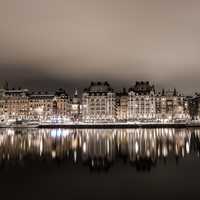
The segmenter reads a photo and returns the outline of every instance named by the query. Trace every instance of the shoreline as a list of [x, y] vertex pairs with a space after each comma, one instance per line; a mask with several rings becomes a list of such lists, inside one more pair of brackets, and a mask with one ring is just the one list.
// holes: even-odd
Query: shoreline
[[0, 128], [28, 128], [55, 129], [59, 128], [66, 129], [118, 129], [118, 128], [122, 129], [131, 128], [135, 129], [140, 128], [200, 128], [200, 123], [171, 123], [165, 124], [159, 123], [151, 124], [145, 123], [137, 124], [131, 124], [124, 123], [120, 124], [49, 124], [31, 125], [24, 124], [20, 125], [1, 125]]
[[57, 124], [59, 125], [40, 125], [36, 128], [53, 128], [51, 129], [58, 128], [63, 128], [74, 129], [72, 128], [79, 129], [98, 129], [96, 128], [105, 129], [110, 129], [121, 128], [119, 129], [134, 128], [132, 129], [137, 128], [192, 128], [192, 127], [196, 128], [200, 128], [200, 124], [64, 124], [66, 125], [59, 124], [61, 125]]

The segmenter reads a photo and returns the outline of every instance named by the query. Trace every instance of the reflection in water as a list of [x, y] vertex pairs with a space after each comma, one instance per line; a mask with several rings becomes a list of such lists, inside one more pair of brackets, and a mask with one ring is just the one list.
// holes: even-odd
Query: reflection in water
[[0, 129], [0, 165], [16, 161], [16, 163], [28, 160], [54, 160], [60, 163], [63, 161], [72, 161], [75, 163], [81, 163], [87, 166], [92, 170], [107, 170], [114, 164], [122, 161], [126, 164], [130, 164], [138, 170], [149, 170], [154, 166], [160, 162], [165, 162], [169, 159], [173, 158], [177, 161], [182, 157], [183, 159], [186, 155], [191, 156], [199, 156], [200, 148], [200, 130], [184, 129], [84, 129], [80, 130], [58, 129]]

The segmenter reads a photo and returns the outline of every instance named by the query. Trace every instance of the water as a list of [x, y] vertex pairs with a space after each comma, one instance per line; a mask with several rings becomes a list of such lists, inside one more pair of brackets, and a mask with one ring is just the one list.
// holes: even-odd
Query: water
[[199, 188], [200, 184], [200, 129], [91, 129], [73, 130], [63, 129], [0, 129], [0, 194], [2, 199], [111, 199], [187, 199], [198, 198], [200, 192]]

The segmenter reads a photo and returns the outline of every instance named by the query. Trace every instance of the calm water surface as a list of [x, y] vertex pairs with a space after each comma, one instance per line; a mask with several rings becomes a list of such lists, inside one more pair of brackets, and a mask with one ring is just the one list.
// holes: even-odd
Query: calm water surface
[[2, 199], [88, 199], [191, 199], [195, 198], [199, 200], [200, 194], [200, 129], [89, 129], [79, 130], [57, 129], [0, 129], [0, 190]]

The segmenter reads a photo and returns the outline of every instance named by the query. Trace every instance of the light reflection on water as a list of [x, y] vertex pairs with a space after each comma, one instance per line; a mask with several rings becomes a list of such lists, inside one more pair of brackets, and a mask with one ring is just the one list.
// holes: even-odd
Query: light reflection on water
[[75, 164], [83, 164], [93, 170], [108, 170], [116, 163], [121, 161], [125, 164], [129, 164], [133, 166], [138, 170], [149, 170], [153, 167], [157, 166], [160, 162], [164, 162], [171, 158], [177, 161], [182, 158], [183, 160], [186, 156], [199, 157], [200, 147], [200, 129], [117, 129], [79, 129], [74, 130], [70, 129], [0, 129], [0, 165], [15, 161], [19, 163], [20, 161], [33, 160], [37, 163], [37, 160], [48, 160], [57, 161], [62, 164], [62, 161], [72, 162]]

